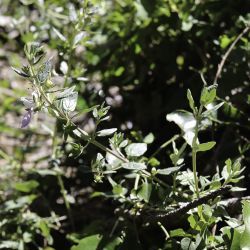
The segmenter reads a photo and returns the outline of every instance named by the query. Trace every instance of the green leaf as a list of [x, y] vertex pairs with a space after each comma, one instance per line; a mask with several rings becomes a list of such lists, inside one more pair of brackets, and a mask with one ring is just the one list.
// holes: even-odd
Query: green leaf
[[111, 135], [117, 131], [117, 128], [113, 128], [109, 129], [105, 129], [97, 132], [97, 136], [102, 137]]
[[33, 180], [29, 181], [23, 182], [19, 182], [14, 184], [14, 188], [19, 191], [27, 193], [31, 192], [31, 191], [39, 186], [39, 183], [37, 181]]
[[136, 170], [140, 171], [138, 170], [143, 170], [147, 168], [145, 164], [144, 163], [130, 162], [128, 163], [124, 163], [120, 166], [123, 168], [130, 170]]
[[45, 220], [40, 220], [39, 225], [40, 231], [41, 229], [42, 235], [46, 238], [48, 238], [50, 235], [50, 229], [48, 225]]
[[181, 168], [179, 167], [169, 167], [171, 168], [159, 169], [157, 170], [157, 174], [164, 175], [169, 175], [179, 170]]
[[60, 31], [53, 27], [53, 30], [58, 37], [64, 42], [67, 40], [65, 36], [64, 35], [60, 33]]
[[242, 209], [243, 215], [243, 219], [245, 227], [245, 229], [242, 235], [241, 234], [240, 242], [240, 246], [242, 250], [250, 250], [250, 201], [244, 200], [246, 201], [242, 201], [243, 207], [243, 211]]
[[195, 111], [195, 105], [194, 100], [192, 96], [191, 92], [188, 88], [187, 92], [187, 96], [189, 103], [190, 108], [194, 111]]
[[210, 142], [198, 144], [197, 146], [198, 148], [197, 147], [197, 152], [202, 151], [207, 151], [213, 148], [216, 144], [216, 142], [214, 141], [210, 141]]
[[127, 156], [138, 157], [144, 154], [147, 150], [147, 144], [145, 143], [131, 143], [133, 144], [128, 145], [125, 149]]
[[152, 189], [152, 185], [146, 181], [141, 185], [141, 186], [137, 194], [138, 197], [146, 202], [150, 202], [149, 201], [151, 195]]
[[71, 247], [71, 250], [97, 250], [98, 245], [102, 238], [103, 237], [97, 234], [96, 235], [92, 235], [84, 238], [79, 241], [78, 245]]
[[82, 31], [78, 33], [74, 38], [73, 44], [74, 46], [78, 44], [86, 35], [86, 32]]
[[120, 245], [123, 241], [124, 240], [120, 237], [117, 237], [113, 239], [108, 242], [103, 249], [104, 250], [116, 250], [119, 244]]
[[147, 144], [151, 144], [154, 140], [155, 139], [153, 133], [149, 133], [144, 139], [143, 142]]
[[205, 106], [213, 102], [216, 96], [216, 88], [209, 89], [208, 87], [204, 87], [201, 94], [200, 103], [204, 106]]

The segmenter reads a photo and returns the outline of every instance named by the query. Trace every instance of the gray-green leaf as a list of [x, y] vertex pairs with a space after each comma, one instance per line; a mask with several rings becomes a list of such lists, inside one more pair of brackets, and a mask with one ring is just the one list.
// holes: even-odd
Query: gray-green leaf
[[200, 151], [207, 151], [211, 149], [215, 146], [216, 142], [215, 141], [211, 141], [206, 143], [202, 143], [196, 146], [199, 148], [197, 148], [197, 152]]
[[136, 170], [140, 171], [138, 170], [143, 170], [147, 168], [145, 164], [144, 163], [130, 162], [128, 163], [124, 163], [120, 166], [123, 168], [130, 170]]
[[147, 150], [147, 144], [145, 143], [131, 143], [133, 144], [128, 145], [125, 149], [127, 156], [138, 157], [144, 154]]

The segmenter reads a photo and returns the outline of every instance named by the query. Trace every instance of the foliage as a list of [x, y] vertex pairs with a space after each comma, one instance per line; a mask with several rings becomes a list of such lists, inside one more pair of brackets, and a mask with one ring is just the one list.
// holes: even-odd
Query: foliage
[[249, 162], [248, 154], [249, 148], [247, 110], [249, 106], [247, 56], [249, 52], [249, 18], [245, 2], [228, 0], [226, 7], [221, 1], [138, 0], [112, 1], [87, 0], [83, 1], [42, 1], [30, 0], [12, 1], [4, 0], [0, 10], [5, 14], [0, 16], [0, 39], [3, 70], [0, 74], [0, 127], [1, 131], [0, 158], [0, 249], [69, 249], [73, 250], [86, 249], [249, 249], [249, 203], [246, 196], [249, 170], [245, 167]]

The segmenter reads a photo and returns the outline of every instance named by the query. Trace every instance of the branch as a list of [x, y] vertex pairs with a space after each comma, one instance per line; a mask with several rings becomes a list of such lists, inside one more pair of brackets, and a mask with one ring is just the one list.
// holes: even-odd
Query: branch
[[223, 67], [225, 63], [225, 62], [230, 54], [237, 43], [242, 37], [243, 36], [249, 31], [250, 27], [248, 25], [237, 37], [226, 52], [223, 56], [221, 61], [218, 66], [218, 67], [214, 80], [213, 84], [217, 84], [217, 81], [221, 74]]
[[158, 222], [167, 223], [168, 225], [172, 225], [179, 222], [182, 217], [190, 210], [208, 202], [208, 201], [224, 194], [225, 193], [229, 192], [231, 188], [231, 186], [225, 186], [206, 195], [191, 202], [190, 202], [183, 206], [177, 209], [170, 211], [159, 211], [151, 209], [147, 209], [139, 211], [135, 213], [128, 209], [122, 210], [121, 208], [117, 209], [116, 209], [115, 213], [120, 216], [124, 216], [129, 219], [134, 219], [135, 217], [140, 220], [144, 222], [152, 222], [150, 223]]

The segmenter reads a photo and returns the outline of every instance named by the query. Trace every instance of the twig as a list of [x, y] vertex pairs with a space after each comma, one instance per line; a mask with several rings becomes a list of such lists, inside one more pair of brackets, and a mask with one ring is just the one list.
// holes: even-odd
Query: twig
[[221, 61], [218, 66], [218, 67], [214, 80], [213, 84], [217, 84], [218, 78], [220, 77], [223, 67], [225, 63], [225, 62], [230, 54], [237, 43], [242, 37], [243, 36], [248, 32], [250, 27], [248, 25], [237, 37], [226, 52], [223, 56]]
[[193, 201], [175, 210], [174, 210], [164, 213], [163, 212], [156, 214], [148, 216], [147, 221], [151, 222], [156, 221], [160, 221], [162, 222], [167, 221], [170, 219], [176, 218], [180, 218], [190, 210], [208, 202], [210, 200], [215, 198], [216, 197], [228, 192], [231, 188], [231, 186], [224, 186], [226, 187], [221, 187], [221, 188], [210, 193], [203, 197], [196, 199]]

